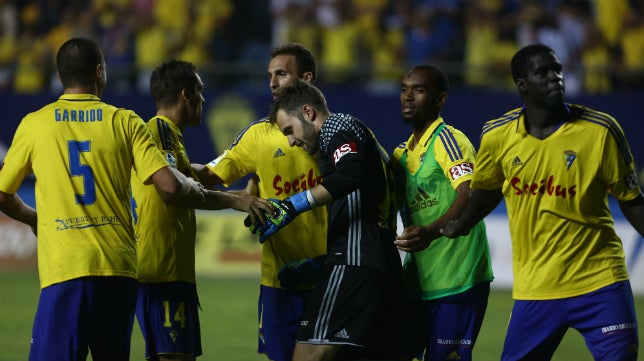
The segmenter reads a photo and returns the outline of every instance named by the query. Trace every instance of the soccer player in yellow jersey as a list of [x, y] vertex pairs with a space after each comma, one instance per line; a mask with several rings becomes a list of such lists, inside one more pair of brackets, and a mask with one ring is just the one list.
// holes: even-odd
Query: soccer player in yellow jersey
[[[288, 277], [283, 284], [278, 277], [283, 268], [282, 275], [292, 275], [306, 279], [307, 270], [315, 270], [320, 268], [319, 264], [311, 262], [312, 258], [320, 259], [326, 252], [326, 210], [322, 207], [303, 215], [281, 232], [262, 245], [260, 294], [258, 303], [259, 321], [258, 353], [265, 353], [271, 361], [290, 361], [306, 298], [313, 285], [310, 281], [302, 285], [288, 283]], [[296, 193], [312, 188], [321, 182], [321, 177], [316, 157], [297, 147], [290, 147], [288, 141], [274, 124], [270, 124], [268, 119], [260, 119], [249, 124], [237, 137], [227, 151], [198, 171], [198, 176], [204, 185], [222, 184], [227, 185], [249, 174], [256, 174], [259, 179], [259, 196], [267, 198], [284, 199]], [[289, 43], [273, 49], [270, 54], [271, 58], [268, 66], [269, 84], [273, 94], [278, 88], [294, 84], [299, 79], [313, 83], [317, 75], [317, 67], [315, 59], [308, 49], [299, 44]], [[302, 270], [292, 269], [284, 266], [292, 263]]]
[[[0, 210], [38, 231], [38, 261], [41, 291], [34, 322], [29, 360], [85, 360], [90, 351], [94, 360], [129, 360], [131, 332], [133, 325], [137, 292], [137, 260], [130, 206], [130, 177], [133, 169], [139, 179], [154, 186], [163, 201], [184, 207], [213, 209], [233, 206], [249, 210], [253, 218], [263, 219], [262, 212], [272, 209], [264, 203], [252, 198], [235, 197], [221, 192], [207, 191], [196, 182], [169, 167], [168, 162], [158, 149], [142, 119], [132, 111], [111, 106], [99, 100], [106, 83], [106, 65], [102, 53], [94, 41], [83, 38], [73, 38], [64, 43], [57, 53], [56, 66], [65, 93], [57, 100], [24, 117], [16, 131], [0, 172]], [[37, 178], [35, 193], [38, 213], [15, 195], [24, 178], [31, 173]]]
[[[136, 313], [146, 344], [146, 360], [193, 360], [202, 353], [198, 312], [199, 304], [196, 288], [194, 251], [196, 231], [195, 213], [193, 209], [165, 204], [151, 185], [147, 185], [133, 174], [132, 179], [133, 212], [137, 245], [139, 283]], [[150, 91], [157, 108], [157, 114], [146, 123], [158, 147], [172, 167], [188, 177], [196, 178], [187, 155], [182, 136], [184, 129], [188, 126], [197, 126], [201, 122], [204, 99], [202, 95], [203, 83], [194, 64], [185, 61], [171, 60], [162, 63], [151, 74]]]
[[615, 233], [607, 195], [610, 194], [618, 200], [621, 211], [639, 234], [644, 235], [644, 198], [637, 182], [633, 158], [623, 130], [614, 118], [607, 114], [580, 105], [564, 103], [565, 90], [561, 63], [552, 49], [539, 43], [523, 47], [514, 56], [511, 63], [512, 75], [524, 105], [484, 125], [473, 179], [471, 201], [459, 219], [448, 224], [442, 232], [451, 237], [463, 234], [498, 205], [503, 197], [507, 205], [512, 243], [514, 283], [513, 296], [515, 300], [501, 360], [549, 360], [568, 328], [578, 329], [595, 360], [636, 360], [638, 352], [638, 329], [632, 294], [621, 241]]

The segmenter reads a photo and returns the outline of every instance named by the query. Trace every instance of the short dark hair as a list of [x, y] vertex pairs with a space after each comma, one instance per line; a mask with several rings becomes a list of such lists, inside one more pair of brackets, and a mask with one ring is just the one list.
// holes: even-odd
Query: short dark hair
[[179, 60], [174, 59], [163, 62], [155, 68], [150, 77], [150, 91], [151, 95], [154, 100], [157, 107], [164, 107], [171, 106], [177, 103], [182, 89], [186, 89], [192, 92], [197, 82], [197, 69], [195, 65], [187, 61]]
[[295, 57], [298, 69], [298, 76], [301, 78], [305, 72], [311, 72], [312, 76], [312, 82], [315, 82], [317, 78], [317, 63], [315, 58], [309, 50], [301, 44], [297, 43], [287, 43], [271, 49], [270, 56], [272, 59], [278, 55], [292, 55]]
[[418, 70], [422, 70], [427, 72], [431, 74], [435, 83], [435, 90], [437, 94], [443, 93], [444, 91], [446, 94], [449, 90], [449, 83], [447, 74], [440, 68], [436, 66], [432, 65], [426, 65], [418, 65], [413, 67], [410, 71], [418, 69]]
[[99, 64], [104, 66], [104, 58], [102, 53], [96, 42], [88, 38], [72, 38], [65, 42], [59, 49], [56, 58], [56, 64], [62, 85], [65, 88], [76, 86], [84, 86], [93, 84], [96, 78], [96, 68]]
[[325, 111], [328, 112], [328, 108], [323, 94], [318, 88], [307, 82], [300, 79], [293, 86], [281, 87], [276, 90], [272, 104], [269, 119], [270, 123], [275, 123], [277, 119], [277, 114], [279, 110], [283, 110], [288, 114], [297, 114], [297, 112], [303, 105], [308, 104], [317, 110]]
[[511, 70], [513, 79], [515, 82], [519, 79], [526, 77], [529, 70], [530, 64], [530, 60], [534, 55], [542, 53], [554, 53], [553, 49], [543, 44], [532, 44], [526, 46], [522, 48], [512, 57], [511, 64]]

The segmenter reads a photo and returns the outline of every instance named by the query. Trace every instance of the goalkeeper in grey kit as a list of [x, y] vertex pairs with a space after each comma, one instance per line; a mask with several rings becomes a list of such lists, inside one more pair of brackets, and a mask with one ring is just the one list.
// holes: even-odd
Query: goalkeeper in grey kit
[[321, 184], [281, 201], [270, 199], [277, 209], [267, 217], [266, 223], [250, 225], [252, 231], [260, 235], [261, 243], [294, 219], [298, 214], [323, 205], [328, 207], [327, 255], [322, 278], [307, 303], [297, 340], [293, 360], [360, 359], [395, 359], [399, 344], [397, 337], [401, 266], [399, 254], [394, 244], [396, 229], [395, 184], [387, 153], [380, 145], [371, 130], [356, 118], [348, 114], [330, 113], [323, 95], [317, 88], [301, 80], [294, 86], [280, 89], [274, 98], [270, 119], [288, 139], [291, 146], [299, 146], [311, 154], [318, 153], [322, 180]]

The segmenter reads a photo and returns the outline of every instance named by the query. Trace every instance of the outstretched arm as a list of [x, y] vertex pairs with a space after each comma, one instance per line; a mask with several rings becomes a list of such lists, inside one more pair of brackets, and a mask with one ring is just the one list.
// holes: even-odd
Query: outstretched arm
[[452, 238], [468, 234], [472, 227], [475, 225], [497, 207], [503, 197], [501, 189], [487, 190], [482, 190], [476, 189], [472, 190], [469, 203], [459, 218], [448, 222], [444, 229], [440, 232], [445, 236]]
[[201, 182], [205, 187], [209, 188], [216, 185], [220, 185], [224, 183], [224, 181], [207, 167], [202, 164], [192, 163], [191, 165], [195, 173]]
[[442, 236], [440, 232], [449, 222], [458, 218], [467, 206], [470, 199], [470, 180], [462, 183], [456, 188], [457, 196], [451, 206], [442, 216], [432, 223], [428, 225], [422, 226], [413, 225], [405, 228], [403, 232], [397, 238], [395, 243], [399, 250], [406, 252], [413, 252], [420, 251], [428, 247], [431, 241]]
[[167, 203], [188, 208], [214, 210], [230, 208], [246, 212], [248, 212], [253, 220], [262, 222], [265, 220], [264, 213], [273, 211], [273, 206], [266, 200], [252, 196], [243, 196], [231, 194], [226, 192], [210, 190], [205, 189], [201, 184], [170, 167], [164, 167], [152, 176], [152, 181], [162, 199]]
[[644, 237], [644, 197], [640, 192], [640, 195], [634, 199], [630, 201], [624, 202], [619, 202], [620, 209], [624, 215], [630, 223], [640, 235]]

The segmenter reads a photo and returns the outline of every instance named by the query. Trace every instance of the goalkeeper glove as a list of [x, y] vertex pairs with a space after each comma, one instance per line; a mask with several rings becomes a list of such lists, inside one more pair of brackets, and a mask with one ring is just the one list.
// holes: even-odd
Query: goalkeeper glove
[[278, 274], [278, 278], [282, 287], [288, 290], [297, 290], [309, 288], [313, 286], [318, 282], [322, 275], [322, 266], [324, 262], [324, 257], [317, 257], [315, 258], [299, 259], [287, 263], [281, 268]]
[[311, 209], [316, 205], [309, 189], [307, 191], [298, 193], [281, 201], [276, 199], [270, 198], [267, 200], [273, 205], [274, 209], [271, 213], [266, 213], [266, 221], [262, 224], [251, 224], [249, 216], [244, 222], [253, 234], [259, 234], [259, 242], [263, 243], [271, 236], [276, 233], [282, 228], [293, 221], [298, 214]]

